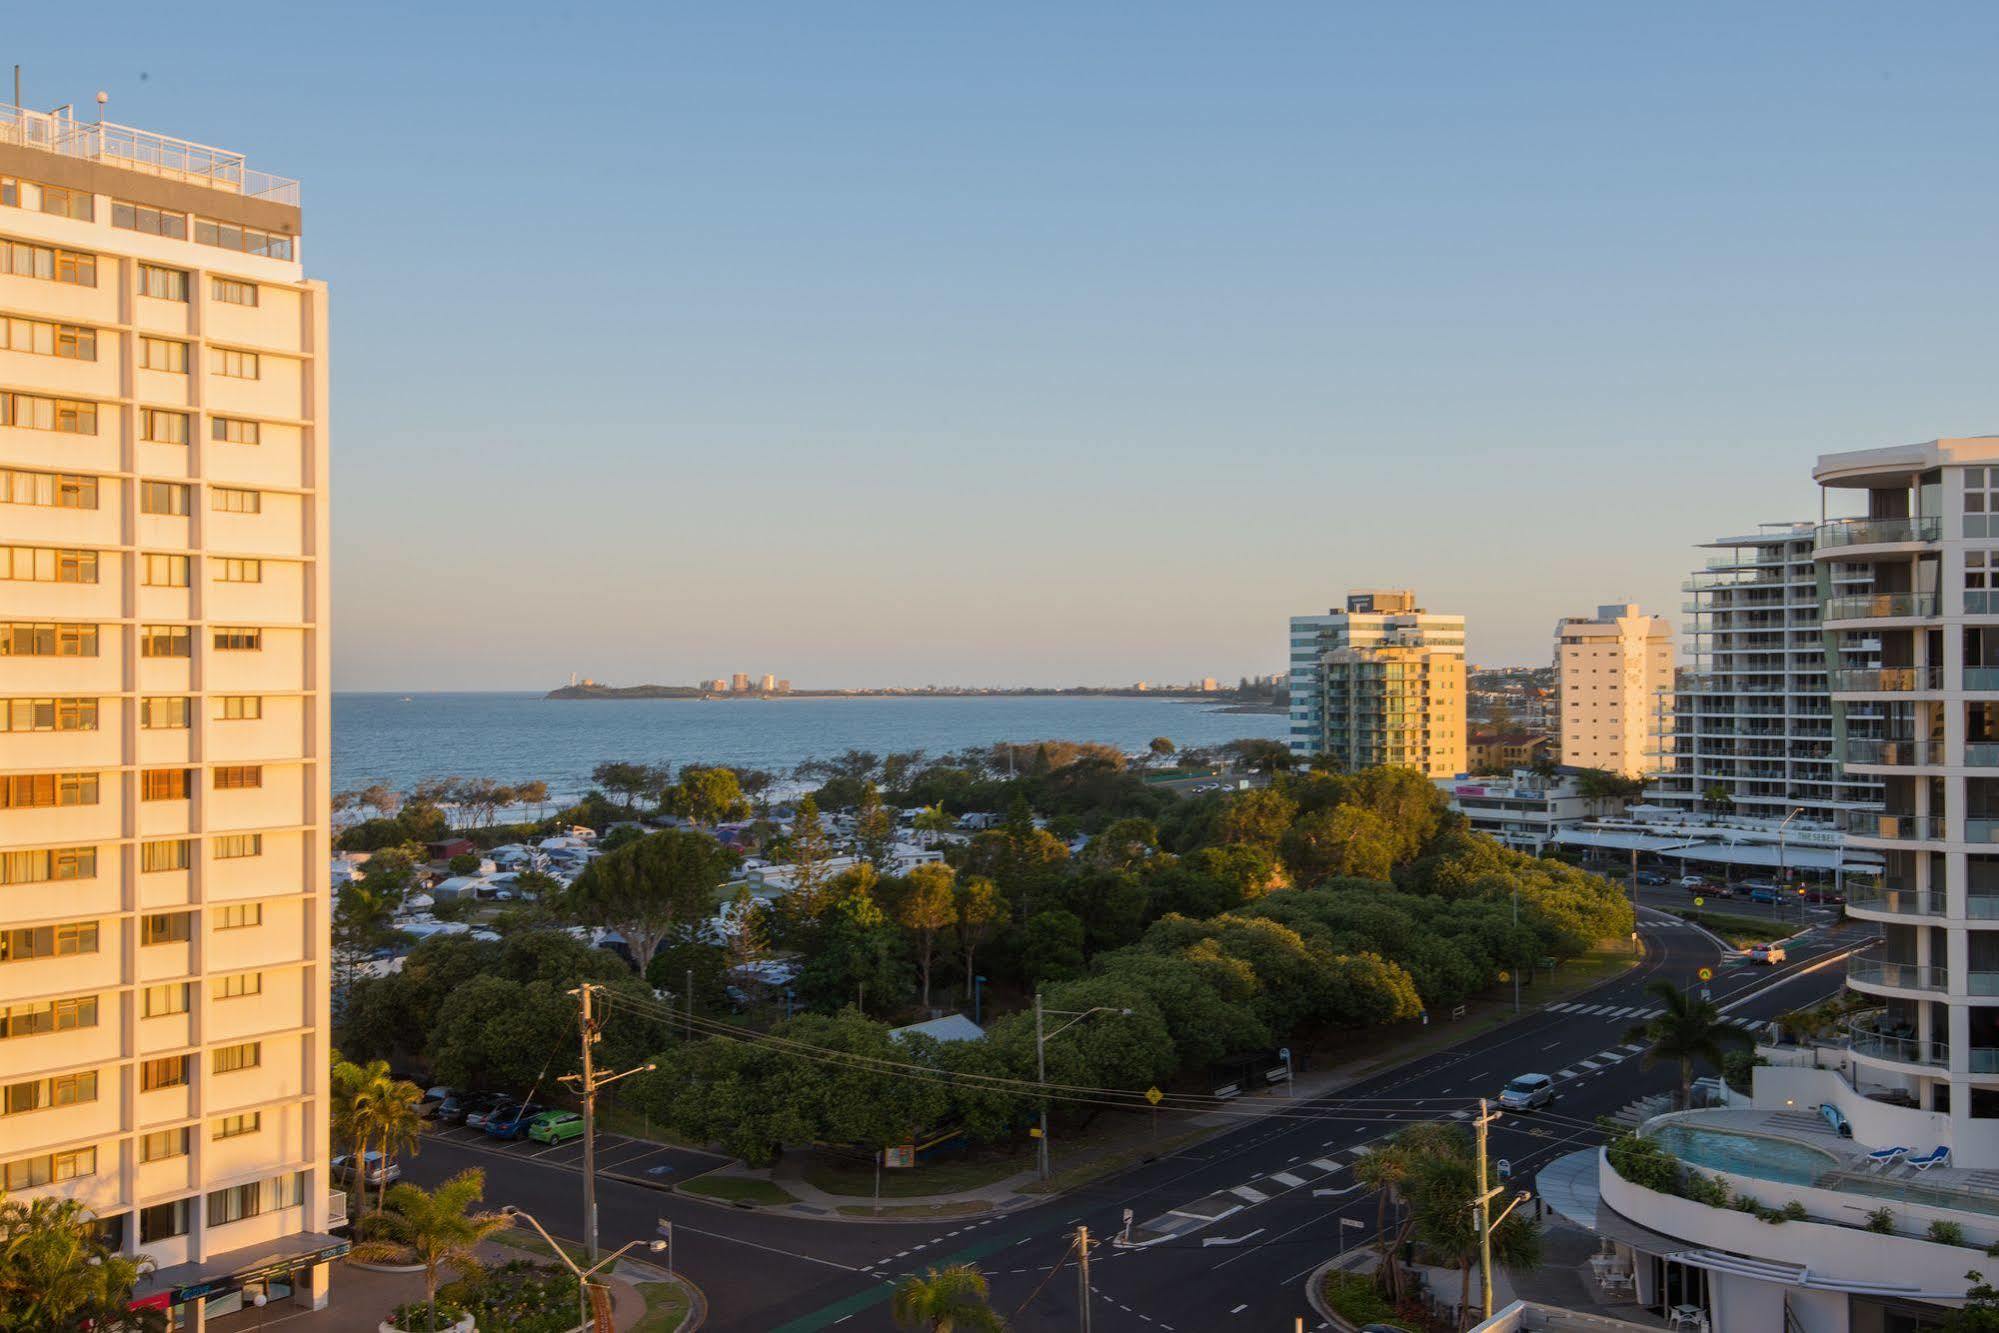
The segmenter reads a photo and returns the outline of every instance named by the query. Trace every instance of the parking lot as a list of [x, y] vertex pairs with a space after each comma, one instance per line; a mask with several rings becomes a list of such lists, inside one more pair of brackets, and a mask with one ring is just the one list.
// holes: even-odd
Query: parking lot
[[[599, 1174], [625, 1177], [641, 1183], [669, 1186], [725, 1164], [730, 1159], [714, 1154], [663, 1145], [619, 1134], [598, 1133], [596, 1143], [596, 1166]], [[556, 1145], [547, 1145], [525, 1138], [506, 1140], [460, 1126], [426, 1123], [424, 1141], [441, 1141], [502, 1156], [535, 1161], [547, 1165], [579, 1169], [584, 1149], [580, 1138]]]

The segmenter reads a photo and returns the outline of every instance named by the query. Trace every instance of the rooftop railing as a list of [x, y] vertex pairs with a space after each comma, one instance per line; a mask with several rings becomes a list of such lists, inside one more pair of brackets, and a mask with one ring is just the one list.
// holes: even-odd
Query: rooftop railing
[[15, 144], [68, 157], [95, 161], [119, 168], [193, 184], [245, 197], [294, 206], [299, 204], [299, 182], [249, 168], [242, 154], [111, 122], [79, 122], [65, 114], [39, 112], [0, 103], [0, 143]]

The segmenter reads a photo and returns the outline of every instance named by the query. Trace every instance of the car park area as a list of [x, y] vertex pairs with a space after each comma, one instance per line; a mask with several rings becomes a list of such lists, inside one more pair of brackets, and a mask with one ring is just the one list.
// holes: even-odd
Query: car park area
[[[599, 1131], [596, 1140], [596, 1167], [599, 1173], [626, 1177], [641, 1182], [666, 1187], [728, 1162], [720, 1155], [655, 1143], [644, 1139]], [[583, 1150], [580, 1134], [551, 1145], [526, 1136], [511, 1139], [496, 1137], [481, 1130], [433, 1123], [426, 1131], [424, 1138], [445, 1140], [464, 1147], [476, 1147], [496, 1155], [568, 1167], [580, 1166]]]

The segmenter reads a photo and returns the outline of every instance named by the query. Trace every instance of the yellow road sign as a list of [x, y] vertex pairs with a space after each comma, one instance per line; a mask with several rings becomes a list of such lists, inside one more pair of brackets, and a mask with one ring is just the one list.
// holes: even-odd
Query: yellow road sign
[[1692, 902], [1696, 907], [1700, 907], [1704, 906], [1704, 897], [1695, 897]]
[[1698, 975], [1700, 980], [1704, 982], [1711, 980], [1713, 975], [1712, 969], [1703, 966], [1699, 971]]
[[1147, 1101], [1156, 1107], [1163, 1098], [1163, 1093], [1158, 1087], [1154, 1086], [1147, 1089], [1144, 1095]]

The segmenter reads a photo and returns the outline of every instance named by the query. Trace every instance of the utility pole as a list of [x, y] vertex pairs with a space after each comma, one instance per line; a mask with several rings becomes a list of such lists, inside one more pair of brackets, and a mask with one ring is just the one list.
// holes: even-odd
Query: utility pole
[[579, 997], [579, 1023], [582, 1045], [580, 1075], [563, 1075], [561, 1081], [577, 1094], [581, 1102], [584, 1127], [583, 1137], [584, 1241], [588, 1260], [594, 1263], [599, 1254], [595, 1179], [594, 1126], [596, 1093], [600, 1088], [636, 1073], [656, 1069], [651, 1063], [620, 1073], [600, 1076], [595, 1070], [593, 1048], [600, 1037], [601, 1018], [593, 1013], [592, 994], [600, 986], [584, 983], [567, 993]]
[[1045, 1182], [1051, 1175], [1048, 1135], [1048, 1109], [1046, 1093], [1045, 1042], [1042, 997], [1037, 986], [1034, 998], [1037, 1068], [1037, 1082], [1041, 1090], [1039, 1121], [1040, 1133], [1037, 1148], [1038, 1179]]
[[1489, 1110], [1488, 1099], [1479, 1098], [1479, 1115], [1475, 1121], [1478, 1193], [1472, 1202], [1480, 1241], [1481, 1293], [1484, 1318], [1491, 1319], [1493, 1302], [1491, 1243], [1492, 1233], [1513, 1210], [1532, 1196], [1528, 1190], [1521, 1190], [1496, 1218], [1491, 1216], [1491, 1202], [1505, 1190], [1498, 1183], [1487, 1188], [1488, 1154], [1487, 1127], [1501, 1118], [1499, 1111]]
[[1087, 1226], [1079, 1224], [1077, 1231], [1077, 1242], [1079, 1262], [1079, 1304], [1081, 1333], [1090, 1333], [1091, 1325], [1090, 1278], [1089, 1274], [1090, 1254], [1090, 1243]]

